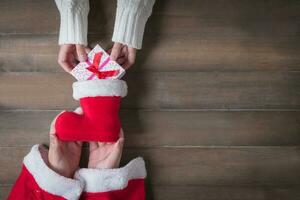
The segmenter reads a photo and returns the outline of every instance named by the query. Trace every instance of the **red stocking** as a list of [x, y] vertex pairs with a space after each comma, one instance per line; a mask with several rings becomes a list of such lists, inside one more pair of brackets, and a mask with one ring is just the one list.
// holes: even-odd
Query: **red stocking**
[[64, 112], [57, 118], [55, 126], [57, 135], [60, 140], [69, 141], [90, 141], [113, 142], [118, 140], [121, 127], [119, 116], [121, 98], [127, 95], [127, 87], [126, 82], [122, 80], [102, 79], [94, 79], [96, 80], [82, 81], [78, 81], [73, 84], [73, 96], [75, 100], [80, 100], [80, 104], [83, 111], [83, 116], [73, 112]]

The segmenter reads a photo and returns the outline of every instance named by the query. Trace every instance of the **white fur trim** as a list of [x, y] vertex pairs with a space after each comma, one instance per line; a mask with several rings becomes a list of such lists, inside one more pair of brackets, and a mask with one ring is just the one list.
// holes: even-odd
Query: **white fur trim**
[[86, 97], [107, 96], [118, 96], [125, 97], [127, 94], [127, 85], [125, 81], [116, 79], [93, 79], [95, 80], [80, 81], [74, 82], [73, 85], [73, 98], [76, 100], [80, 100], [78, 99]]
[[78, 170], [75, 174], [75, 178], [84, 182], [85, 186], [84, 191], [87, 192], [104, 192], [123, 189], [127, 187], [129, 181], [133, 179], [146, 179], [146, 174], [145, 163], [143, 158], [139, 157], [129, 162], [125, 167], [114, 169], [86, 169], [88, 168]]
[[49, 168], [44, 161], [42, 157], [41, 153], [39, 149], [39, 145], [34, 145], [29, 153], [25, 157], [23, 162], [28, 171], [32, 174], [39, 187], [49, 193], [55, 195], [60, 196], [66, 199], [75, 200], [79, 199], [82, 192], [83, 187], [80, 181], [64, 177], [58, 174]]

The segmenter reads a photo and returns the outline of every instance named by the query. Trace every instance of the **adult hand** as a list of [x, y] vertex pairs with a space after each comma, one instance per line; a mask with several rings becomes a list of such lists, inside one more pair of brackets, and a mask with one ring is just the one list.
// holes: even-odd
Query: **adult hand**
[[124, 141], [123, 130], [121, 130], [120, 133], [120, 137], [117, 142], [113, 143], [99, 142], [90, 142], [90, 152], [89, 159], [88, 168], [107, 169], [117, 168], [119, 165], [121, 158]]
[[87, 53], [90, 51], [89, 48], [84, 46], [85, 45], [71, 44], [63, 44], [65, 45], [61, 45], [60, 48], [58, 56], [58, 62], [61, 67], [67, 72], [70, 73], [71, 70], [80, 62], [86, 61], [87, 57]]
[[111, 59], [115, 61], [119, 64], [125, 69], [127, 69], [131, 67], [135, 62], [136, 56], [136, 49], [132, 47], [127, 46], [117, 42], [115, 42], [113, 46], [109, 51]]
[[[77, 142], [69, 141], [67, 142], [59, 140], [56, 135], [55, 126], [56, 117], [52, 122], [50, 128], [50, 141], [48, 159], [49, 163], [49, 167], [56, 172], [63, 176], [71, 178], [73, 176], [79, 165], [80, 157], [81, 154], [82, 142]], [[78, 109], [73, 112], [79, 113], [77, 114], [82, 114], [81, 110]]]

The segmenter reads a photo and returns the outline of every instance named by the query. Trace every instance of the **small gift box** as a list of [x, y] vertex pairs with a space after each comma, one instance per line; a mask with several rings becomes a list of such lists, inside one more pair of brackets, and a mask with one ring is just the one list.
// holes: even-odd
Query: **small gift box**
[[125, 71], [117, 62], [110, 60], [110, 56], [98, 45], [96, 45], [94, 49], [88, 54], [88, 58], [87, 61], [79, 63], [71, 72], [72, 75], [79, 81], [87, 80], [100, 79], [120, 79], [125, 73]]

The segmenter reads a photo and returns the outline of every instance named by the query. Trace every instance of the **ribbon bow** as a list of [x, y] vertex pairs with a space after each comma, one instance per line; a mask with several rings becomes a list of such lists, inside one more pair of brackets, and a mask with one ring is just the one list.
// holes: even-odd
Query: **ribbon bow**
[[94, 76], [96, 76], [100, 79], [105, 79], [105, 78], [114, 76], [118, 74], [119, 72], [119, 70], [113, 70], [101, 72], [100, 70], [109, 63], [110, 59], [109, 56], [100, 66], [100, 62], [103, 55], [103, 52], [98, 52], [100, 53], [96, 53], [93, 59], [93, 63], [92, 63], [88, 60], [86, 61], [89, 66], [86, 69], [92, 72], [93, 74], [87, 79], [90, 80], [94, 78]]

